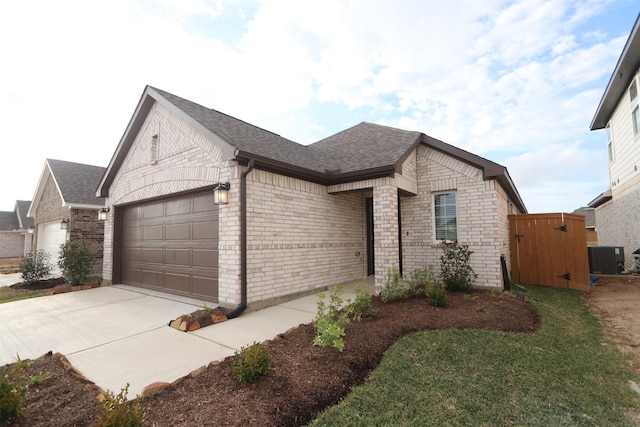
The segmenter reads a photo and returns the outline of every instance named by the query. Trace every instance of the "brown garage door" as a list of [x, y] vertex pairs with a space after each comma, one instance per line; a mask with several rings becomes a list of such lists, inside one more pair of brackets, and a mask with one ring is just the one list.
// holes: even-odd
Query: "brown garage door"
[[155, 289], [217, 301], [218, 293], [218, 210], [209, 191], [207, 192], [129, 206], [122, 208], [121, 223], [121, 283]]

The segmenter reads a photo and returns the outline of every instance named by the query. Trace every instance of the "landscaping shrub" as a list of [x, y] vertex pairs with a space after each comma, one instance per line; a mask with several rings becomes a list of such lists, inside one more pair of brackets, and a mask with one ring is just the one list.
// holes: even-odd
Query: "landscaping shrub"
[[443, 284], [438, 285], [431, 283], [426, 286], [426, 295], [427, 299], [432, 306], [437, 307], [446, 307], [447, 303], [447, 299], [446, 288]]
[[47, 277], [51, 274], [52, 266], [50, 262], [50, 254], [42, 250], [29, 253], [26, 257], [22, 259], [19, 269], [23, 282], [29, 285], [37, 282]]
[[350, 307], [350, 314], [352, 319], [358, 321], [365, 317], [371, 316], [374, 312], [373, 305], [370, 292], [364, 279], [362, 282], [357, 284], [355, 289], [356, 291], [356, 295], [354, 303]]
[[448, 243], [443, 242], [442, 246], [443, 250], [443, 255], [441, 256], [440, 273], [439, 277], [449, 291], [460, 291], [464, 292], [470, 290], [475, 282], [476, 275], [470, 264], [470, 259], [472, 252], [467, 245], [461, 245], [456, 242]]
[[316, 332], [313, 342], [314, 345], [325, 347], [331, 346], [336, 348], [340, 351], [344, 351], [344, 342], [342, 337], [345, 335], [345, 327], [350, 321], [349, 317], [350, 309], [349, 307], [342, 308], [349, 304], [349, 300], [344, 301], [341, 297], [342, 289], [341, 285], [336, 285], [330, 288], [329, 301], [328, 306], [324, 300], [326, 296], [323, 292], [318, 294], [319, 298], [317, 305], [317, 312], [314, 325]]
[[241, 381], [247, 382], [251, 382], [263, 376], [267, 375], [271, 368], [271, 356], [266, 345], [265, 345], [256, 342], [247, 348], [242, 347], [240, 351], [235, 353], [235, 357], [233, 361], [233, 365], [234, 373], [238, 376]]
[[9, 377], [8, 373], [3, 370], [0, 370], [0, 422], [10, 420], [21, 415], [25, 403], [26, 387], [18, 380], [14, 380]]
[[435, 275], [431, 266], [427, 266], [423, 268], [415, 270], [411, 273], [409, 283], [409, 294], [413, 296], [419, 296], [423, 294], [426, 288], [429, 284], [433, 284], [435, 280]]
[[386, 281], [384, 288], [380, 291], [380, 296], [383, 302], [388, 302], [406, 297], [408, 292], [400, 282], [401, 276], [397, 267], [394, 267], [387, 270], [387, 274]]
[[117, 395], [110, 391], [108, 391], [107, 395], [101, 406], [101, 417], [93, 427], [138, 427], [143, 425], [144, 417], [145, 413], [144, 408], [141, 407], [137, 398], [129, 402], [126, 397], [128, 392], [129, 383]]
[[15, 366], [0, 368], [0, 421], [8, 421], [21, 415], [24, 406], [26, 402], [26, 392], [30, 381], [27, 375], [27, 371], [30, 366], [31, 362], [27, 360], [22, 360], [17, 355]]
[[72, 285], [77, 285], [82, 283], [92, 271], [93, 256], [86, 248], [83, 242], [78, 240], [68, 242], [60, 246], [60, 257], [58, 263], [59, 267], [62, 269], [65, 280]]

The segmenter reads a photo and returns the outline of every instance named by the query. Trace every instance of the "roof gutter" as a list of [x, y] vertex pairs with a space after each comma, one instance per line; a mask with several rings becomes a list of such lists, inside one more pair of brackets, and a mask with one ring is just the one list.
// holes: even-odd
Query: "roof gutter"
[[249, 162], [248, 166], [241, 175], [240, 189], [241, 207], [241, 228], [240, 232], [241, 248], [241, 299], [240, 304], [227, 314], [227, 319], [232, 319], [242, 314], [247, 309], [247, 185], [246, 183], [248, 174], [254, 169], [255, 163], [252, 158]]

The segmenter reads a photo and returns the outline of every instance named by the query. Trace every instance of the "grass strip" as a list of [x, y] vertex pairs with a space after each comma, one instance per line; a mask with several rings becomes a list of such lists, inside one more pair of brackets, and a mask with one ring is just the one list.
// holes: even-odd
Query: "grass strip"
[[31, 293], [18, 295], [6, 296], [0, 296], [0, 304], [17, 301], [27, 299], [39, 297], [46, 295], [46, 293], [44, 292], [40, 292], [36, 293]]
[[576, 291], [526, 285], [526, 293], [540, 311], [543, 321], [541, 330], [534, 334], [503, 333], [486, 331], [436, 331], [415, 333], [401, 339], [388, 350], [380, 365], [371, 375], [367, 383], [353, 390], [343, 402], [325, 411], [312, 424], [318, 426], [385, 426], [390, 425], [503, 426], [600, 426], [604, 425], [631, 426], [638, 425], [625, 415], [626, 409], [639, 407], [638, 396], [628, 387], [628, 380], [637, 380], [621, 353], [605, 338], [601, 322], [589, 309]]

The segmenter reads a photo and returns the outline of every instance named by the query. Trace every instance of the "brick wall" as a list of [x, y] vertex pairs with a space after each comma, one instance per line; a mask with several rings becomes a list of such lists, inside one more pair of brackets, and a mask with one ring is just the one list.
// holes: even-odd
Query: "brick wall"
[[0, 258], [10, 258], [19, 257], [23, 256], [25, 241], [24, 235], [21, 235], [21, 231], [0, 231]]
[[637, 177], [622, 185], [617, 186], [616, 190], [613, 194], [612, 200], [596, 208], [596, 221], [598, 232], [598, 246], [620, 246], [624, 247], [625, 259], [625, 265], [628, 267], [632, 266], [633, 258], [632, 252], [636, 250], [640, 245], [640, 177]]
[[366, 275], [364, 223], [364, 199], [362, 193], [356, 192], [328, 194], [328, 187], [255, 169], [248, 177], [248, 199], [247, 203], [248, 229], [248, 302], [272, 299], [361, 278]]
[[97, 220], [97, 210], [79, 209], [71, 209], [70, 213], [68, 229], [70, 241], [82, 241], [87, 249], [94, 257], [93, 268], [93, 275], [102, 276], [103, 253], [104, 243], [104, 222]]
[[433, 217], [433, 194], [437, 192], [455, 190], [457, 194], [458, 239], [460, 243], [468, 245], [473, 252], [471, 265], [478, 276], [476, 286], [497, 288], [502, 286], [500, 262], [500, 255], [505, 254], [509, 258], [508, 225], [507, 213], [513, 208], [505, 193], [494, 180], [484, 181], [482, 177], [482, 171], [427, 147], [420, 145], [417, 150], [418, 196], [401, 198], [402, 217], [403, 272], [406, 276], [416, 269], [431, 266], [438, 272], [442, 251], [435, 239]]

